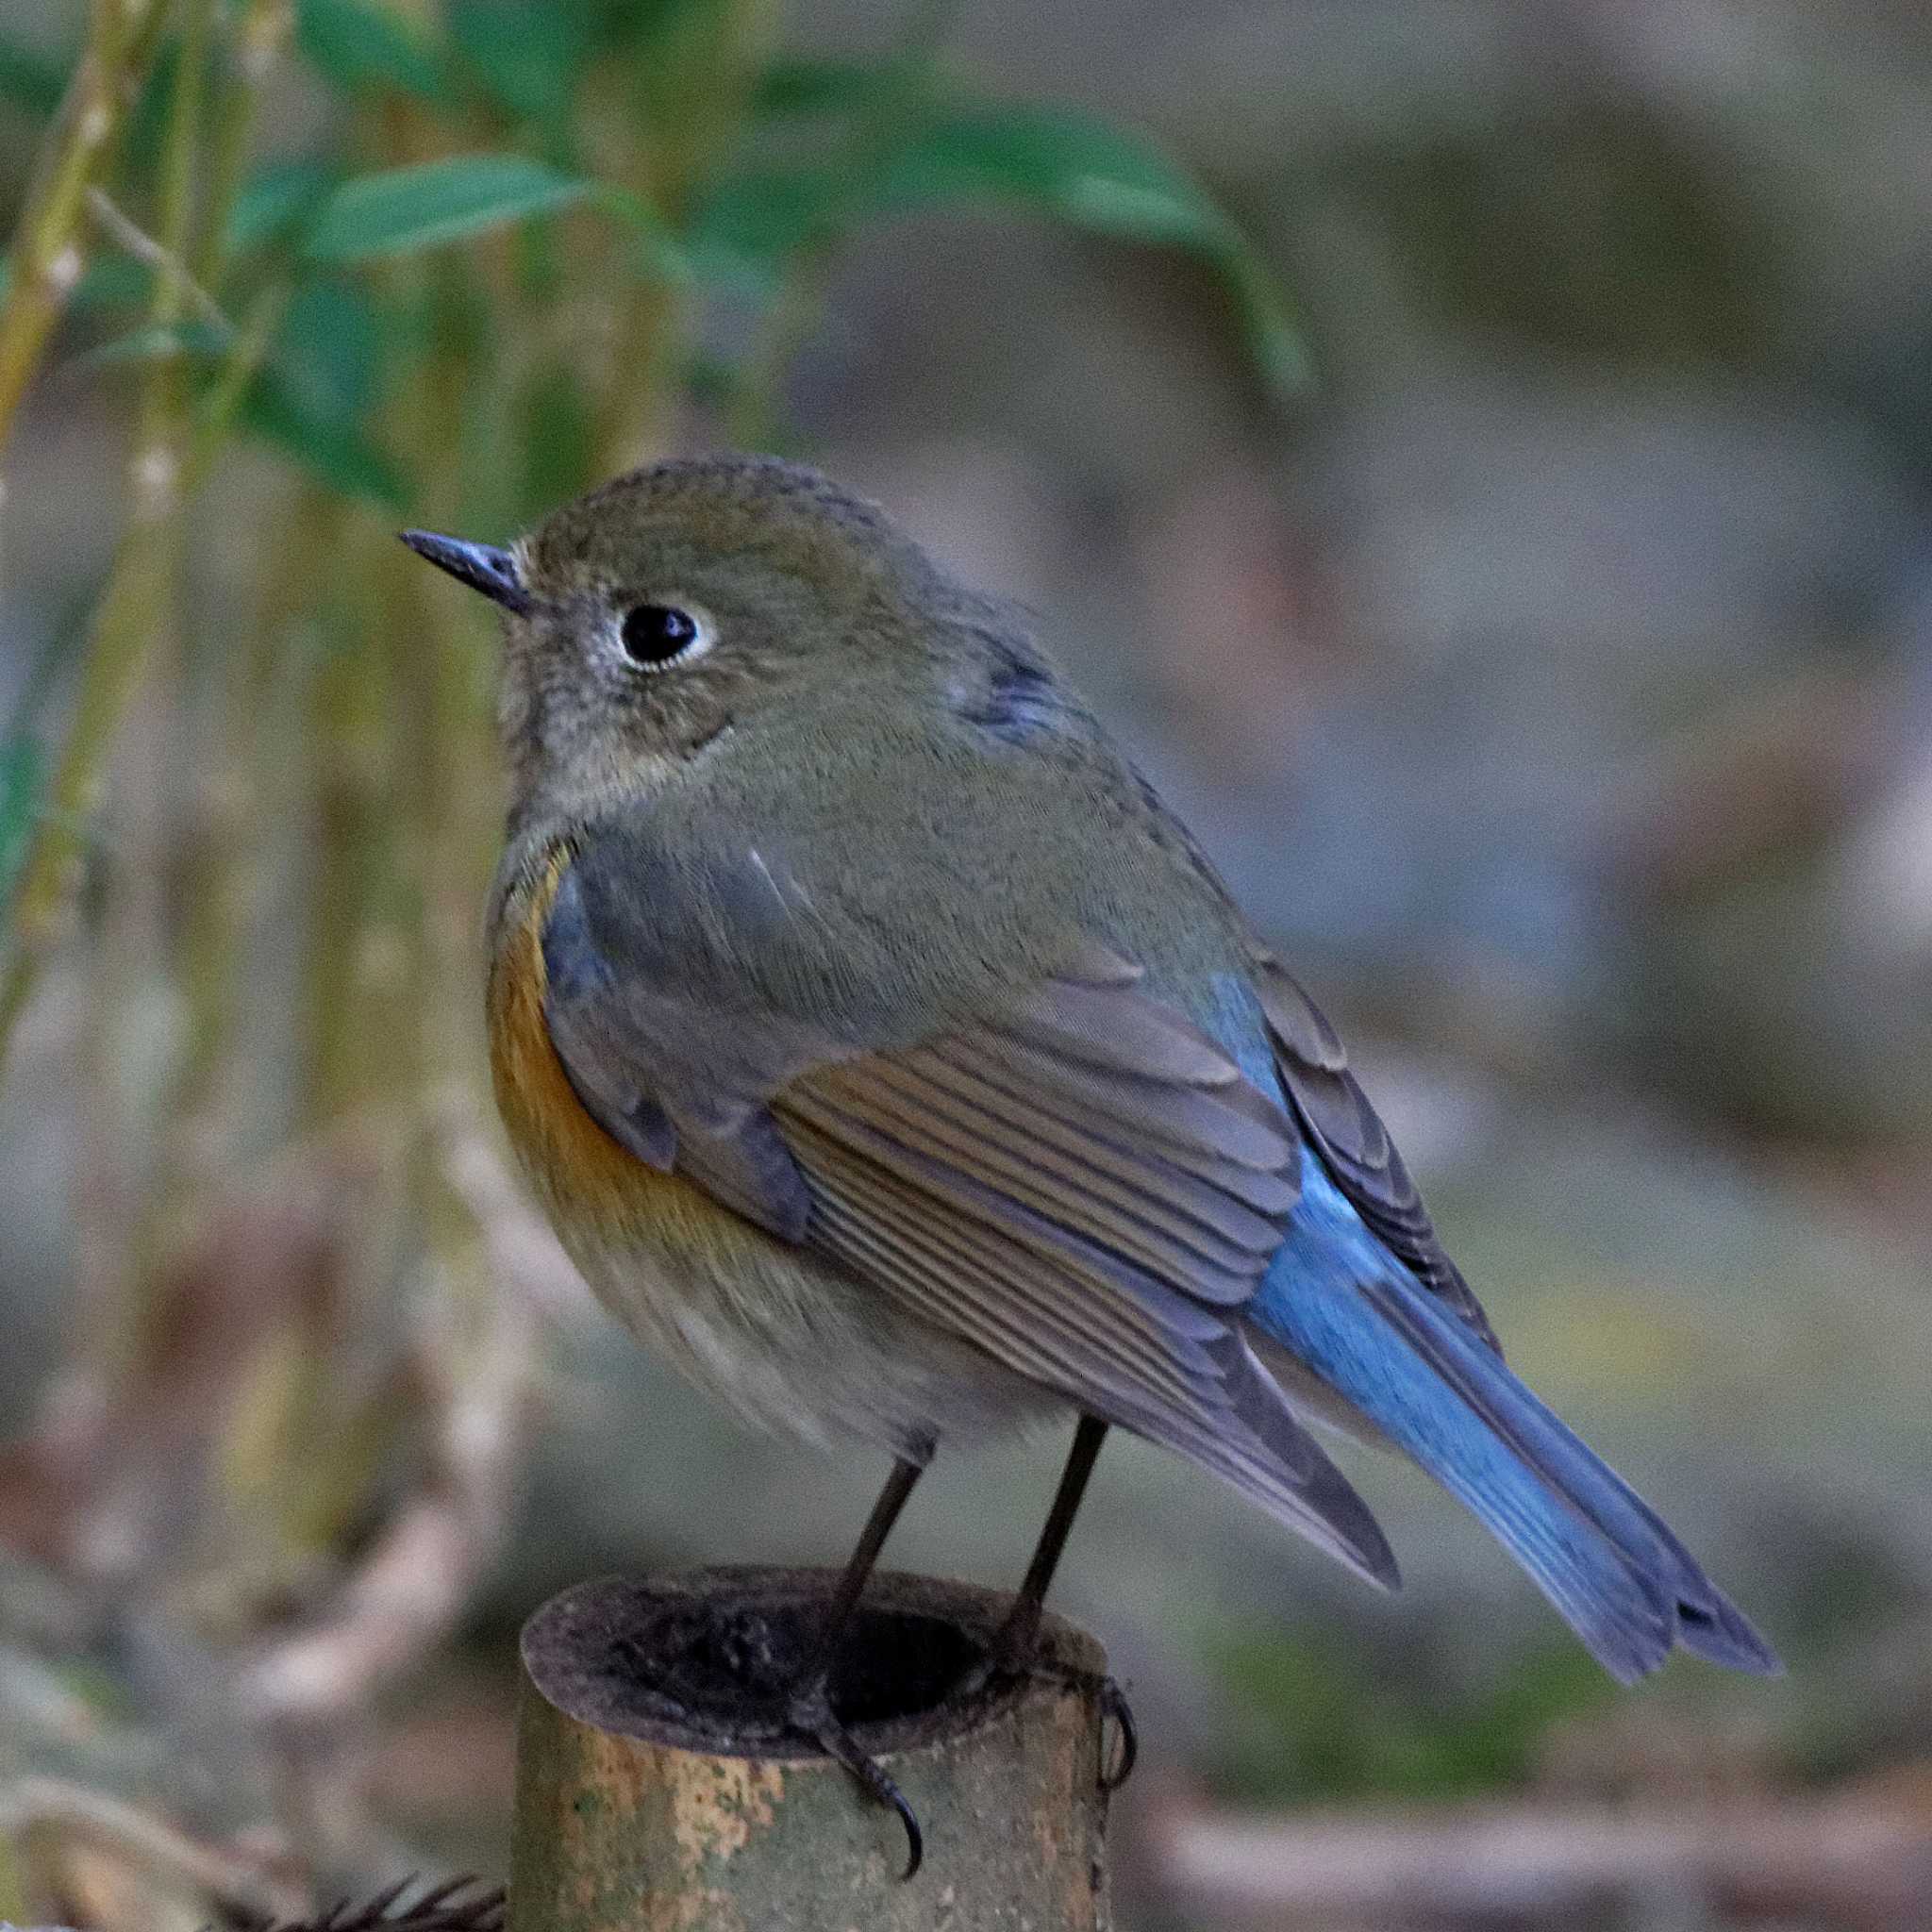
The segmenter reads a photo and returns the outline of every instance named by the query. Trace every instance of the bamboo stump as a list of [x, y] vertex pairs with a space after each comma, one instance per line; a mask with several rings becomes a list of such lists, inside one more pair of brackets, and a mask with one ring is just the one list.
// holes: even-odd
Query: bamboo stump
[[925, 1829], [924, 1867], [904, 1882], [905, 1837], [895, 1814], [867, 1798], [848, 1773], [776, 1723], [774, 1707], [811, 1652], [836, 1572], [716, 1568], [666, 1578], [589, 1582], [552, 1599], [526, 1624], [508, 1932], [1104, 1932], [1110, 1925], [1102, 1782], [1104, 1653], [1093, 1638], [1049, 1615], [1036, 1666], [1024, 1678], [956, 1698], [947, 1693], [983, 1651], [1010, 1600], [994, 1592], [896, 1573], [876, 1575], [853, 1624], [832, 1700], [859, 1743], [898, 1783]]

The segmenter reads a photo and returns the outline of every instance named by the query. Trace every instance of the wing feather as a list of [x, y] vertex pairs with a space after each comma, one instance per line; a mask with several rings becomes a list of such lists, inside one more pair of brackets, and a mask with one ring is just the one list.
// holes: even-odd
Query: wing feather
[[963, 1336], [1018, 1372], [1070, 1393], [1090, 1411], [1182, 1453], [1223, 1476], [1377, 1587], [1393, 1588], [1400, 1579], [1391, 1552], [1366, 1507], [1296, 1418], [1241, 1335], [1212, 1317], [1163, 1298], [1150, 1283], [1136, 1303], [1103, 1298], [1076, 1270], [1059, 1270], [1025, 1241], [930, 1192], [914, 1197], [843, 1140], [802, 1124], [787, 1128], [821, 1205], [814, 1224], [816, 1238], [918, 1316]]
[[[649, 840], [636, 827], [621, 842], [594, 844], [560, 879], [543, 934], [546, 1023], [574, 1089], [617, 1141], [651, 1165], [667, 1165], [782, 1240], [819, 1248], [901, 1308], [1082, 1407], [1176, 1449], [1221, 1474], [1373, 1580], [1393, 1582], [1393, 1562], [1373, 1520], [1252, 1352], [1240, 1327], [1297, 1202], [1302, 1140], [1294, 1121], [1189, 1018], [1150, 994], [1141, 966], [1091, 941], [1068, 944], [1060, 972], [989, 993], [971, 1018], [928, 1024], [873, 981], [842, 1000], [829, 984], [781, 1010], [771, 1008], [758, 973], [721, 940], [741, 897], [729, 854], [655, 875]], [[823, 916], [835, 886], [812, 879], [801, 893]], [[690, 946], [667, 928], [694, 921]], [[758, 943], [785, 944], [783, 926]]]
[[1083, 1159], [1045, 1135], [977, 1108], [958, 1092], [923, 1080], [916, 1068], [881, 1057], [847, 1064], [816, 1077], [820, 1090], [938, 1158], [955, 1159], [1029, 1205], [1162, 1273], [1184, 1276], [1193, 1272], [1214, 1286], [1213, 1300], [1244, 1299], [1282, 1237], [1279, 1228], [1232, 1201], [1222, 1205], [1206, 1185], [1158, 1158], [1120, 1150], [1111, 1160]]
[[1022, 1118], [1079, 1127], [1089, 1132], [1129, 1130], [1167, 1160], [1210, 1181], [1214, 1186], [1273, 1219], [1284, 1218], [1295, 1205], [1300, 1191], [1291, 1155], [1299, 1143], [1275, 1107], [1253, 1108], [1254, 1090], [1168, 1088], [1149, 1095], [1125, 1076], [1105, 1076], [1062, 1061], [996, 1033], [980, 1033], [969, 1044], [942, 1040], [915, 1050], [917, 1058], [946, 1068], [964, 1092], [985, 1093], [996, 1112], [993, 1094], [1024, 1110]]
[[1348, 1066], [1341, 1041], [1314, 1001], [1270, 955], [1257, 954], [1255, 986], [1276, 1051], [1277, 1068], [1295, 1118], [1334, 1180], [1369, 1229], [1499, 1356], [1500, 1345], [1476, 1296], [1443, 1248], [1417, 1188], [1380, 1119]]

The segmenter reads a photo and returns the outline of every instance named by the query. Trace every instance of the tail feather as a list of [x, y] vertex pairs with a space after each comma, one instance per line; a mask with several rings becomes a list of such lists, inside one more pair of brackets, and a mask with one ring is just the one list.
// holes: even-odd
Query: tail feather
[[[1765, 1641], [1709, 1578], [1655, 1510], [1455, 1319], [1398, 1281], [1379, 1280], [1365, 1289], [1370, 1302], [1540, 1479], [1546, 1494], [1595, 1528], [1616, 1556], [1662, 1597], [1671, 1620], [1670, 1637], [1657, 1661], [1676, 1642], [1720, 1665], [1761, 1674], [1776, 1674], [1782, 1666]], [[1492, 1509], [1477, 1497], [1472, 1505], [1522, 1555], [1521, 1547], [1496, 1523]]]
[[1626, 1683], [1658, 1667], [1678, 1643], [1722, 1665], [1765, 1674], [1781, 1669], [1774, 1654], [1646, 1504], [1541, 1403], [1475, 1335], [1416, 1283], [1360, 1228], [1330, 1220], [1330, 1208], [1355, 1217], [1317, 1181], [1304, 1195], [1320, 1222], [1292, 1235], [1250, 1311], [1251, 1319], [1468, 1506], [1512, 1553], [1606, 1669]]

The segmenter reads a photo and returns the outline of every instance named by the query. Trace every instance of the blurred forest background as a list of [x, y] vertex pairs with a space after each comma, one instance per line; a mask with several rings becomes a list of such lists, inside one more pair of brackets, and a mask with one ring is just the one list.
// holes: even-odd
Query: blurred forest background
[[[736, 441], [805, 453], [886, 502], [962, 572], [1038, 606], [1066, 661], [1337, 1019], [1521, 1370], [1660, 1505], [1786, 1654], [1790, 1677], [1757, 1685], [1685, 1663], [1619, 1694], [1484, 1536], [1419, 1476], [1354, 1459], [1408, 1576], [1384, 1602], [1170, 1457], [1109, 1447], [1059, 1597], [1105, 1638], [1139, 1707], [1145, 1758], [1116, 1813], [1123, 1924], [1138, 1932], [1289, 1927], [1906, 1928], [1932, 1924], [1932, 26], [1909, 0], [10, 0], [0, 20], [0, 1918], [179, 1932], [423, 1872], [503, 1871], [516, 1625], [554, 1588], [611, 1568], [842, 1558], [880, 1475], [752, 1438], [651, 1366], [594, 1307], [509, 1182], [482, 1082], [475, 933], [497, 828], [490, 614], [395, 545], [405, 521], [494, 541], [585, 484], [655, 452]], [[1018, 1577], [1063, 1443], [938, 1467], [890, 1560], [1005, 1585]]]

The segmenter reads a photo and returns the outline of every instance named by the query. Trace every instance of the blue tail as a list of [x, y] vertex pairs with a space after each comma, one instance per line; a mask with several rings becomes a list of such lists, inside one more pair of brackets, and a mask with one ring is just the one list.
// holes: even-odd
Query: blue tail
[[1263, 1332], [1291, 1352], [1471, 1508], [1509, 1549], [1607, 1670], [1626, 1683], [1658, 1667], [1678, 1643], [1718, 1663], [1763, 1674], [1781, 1669], [1775, 1656], [1650, 1507], [1545, 1407], [1464, 1324], [1425, 1291], [1372, 1235], [1311, 1154], [1304, 1161], [1304, 1194], [1291, 1231], [1248, 1314]]

